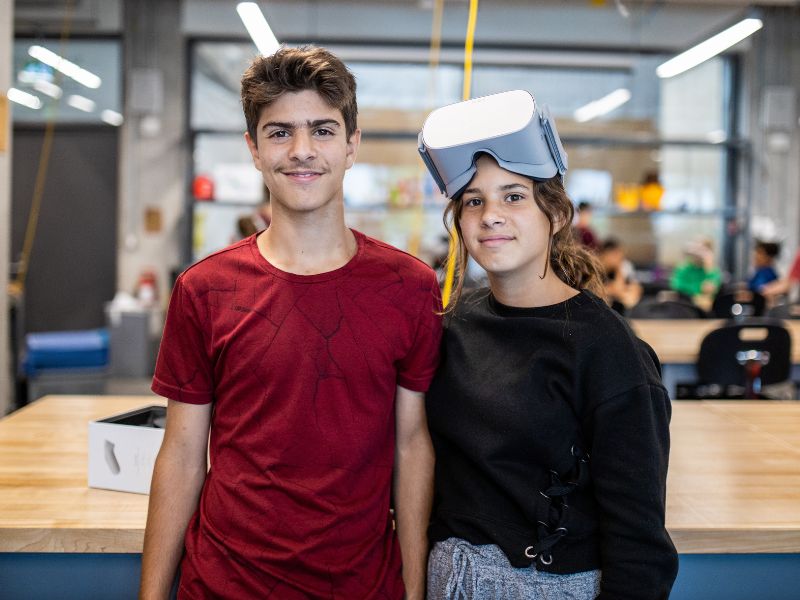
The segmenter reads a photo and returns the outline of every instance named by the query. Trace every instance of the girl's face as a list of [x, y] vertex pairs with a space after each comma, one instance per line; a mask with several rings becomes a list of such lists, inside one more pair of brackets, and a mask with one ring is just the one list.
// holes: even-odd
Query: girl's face
[[538, 206], [534, 198], [532, 181], [525, 177], [502, 169], [491, 156], [483, 155], [476, 161], [477, 172], [461, 196], [461, 212], [459, 221], [465, 245], [470, 255], [486, 270], [490, 277], [520, 277], [524, 279], [543, 274], [548, 257], [550, 225], [547, 217]]

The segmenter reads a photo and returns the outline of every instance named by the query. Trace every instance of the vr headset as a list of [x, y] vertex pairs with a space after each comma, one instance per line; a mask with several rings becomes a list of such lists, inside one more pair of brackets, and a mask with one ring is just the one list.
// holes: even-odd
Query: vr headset
[[509, 171], [540, 181], [563, 175], [567, 168], [567, 155], [561, 143], [553, 120], [547, 107], [538, 108], [532, 95], [528, 91], [514, 90], [460, 102], [434, 110], [427, 118], [418, 137], [418, 150], [433, 178], [442, 192], [449, 198], [457, 197], [476, 173], [476, 157], [482, 152], [491, 155], [501, 167]]

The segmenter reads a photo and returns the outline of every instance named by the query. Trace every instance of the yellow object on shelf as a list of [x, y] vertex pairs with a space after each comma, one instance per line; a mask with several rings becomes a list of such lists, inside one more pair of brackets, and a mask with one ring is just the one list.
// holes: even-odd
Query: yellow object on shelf
[[661, 199], [664, 193], [664, 187], [655, 181], [642, 185], [640, 189], [641, 203], [643, 210], [659, 210]]
[[630, 211], [635, 211], [639, 209], [639, 189], [637, 185], [620, 183], [615, 186], [615, 201], [617, 205], [621, 210]]

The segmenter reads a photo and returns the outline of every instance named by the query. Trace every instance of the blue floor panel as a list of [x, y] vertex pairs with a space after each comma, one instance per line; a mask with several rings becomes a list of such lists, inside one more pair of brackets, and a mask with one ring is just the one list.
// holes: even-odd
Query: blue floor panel
[[[136, 600], [141, 567], [141, 554], [0, 553], [0, 600]], [[680, 555], [680, 570], [670, 600], [800, 600], [800, 554], [765, 554], [743, 555], [719, 554]]]

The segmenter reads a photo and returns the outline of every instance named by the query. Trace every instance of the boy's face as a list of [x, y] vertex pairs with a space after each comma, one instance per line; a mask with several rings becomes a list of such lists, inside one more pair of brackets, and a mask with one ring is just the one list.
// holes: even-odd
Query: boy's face
[[756, 247], [754, 250], [754, 256], [753, 254], [754, 262], [755, 267], [762, 267], [770, 265], [771, 260], [765, 251], [760, 247]]
[[610, 248], [601, 253], [600, 258], [601, 262], [606, 269], [616, 269], [620, 268], [624, 260], [624, 254], [621, 248]]
[[253, 140], [247, 132], [245, 137], [252, 155], [255, 167], [261, 172], [265, 183], [270, 190], [272, 203], [291, 212], [309, 213], [326, 206], [333, 202], [343, 202], [343, 180], [345, 171], [353, 165], [360, 140], [360, 130], [356, 130], [348, 141], [346, 134], [343, 116], [340, 110], [330, 107], [318, 93], [311, 89], [298, 92], [287, 92], [262, 110], [256, 131], [257, 139]]

